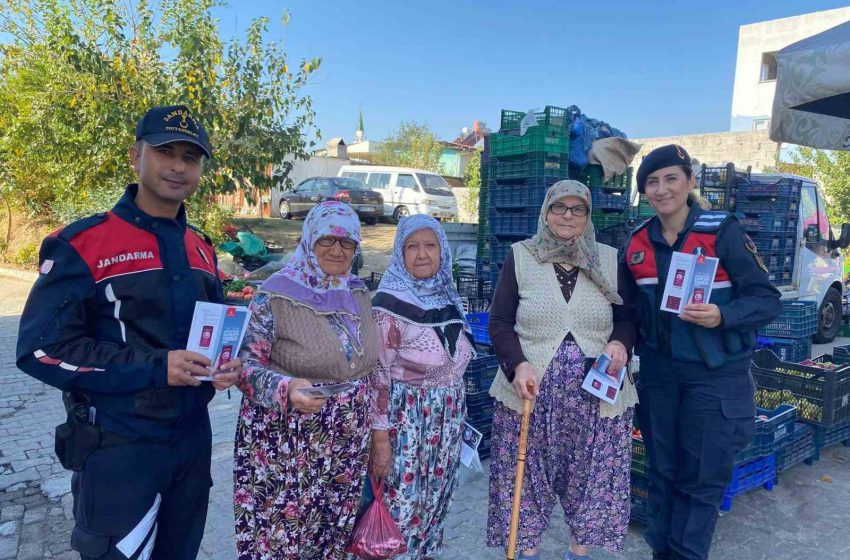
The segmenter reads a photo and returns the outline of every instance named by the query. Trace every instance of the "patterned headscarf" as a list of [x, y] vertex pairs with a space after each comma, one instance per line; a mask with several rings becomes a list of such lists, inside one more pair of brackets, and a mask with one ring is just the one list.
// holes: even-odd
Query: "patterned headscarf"
[[287, 264], [263, 283], [260, 289], [280, 296], [307, 307], [321, 315], [339, 315], [353, 341], [359, 342], [359, 326], [360, 308], [352, 293], [353, 290], [366, 290], [365, 283], [349, 271], [340, 275], [328, 275], [323, 272], [314, 251], [315, 242], [321, 237], [330, 236], [341, 238], [349, 238], [359, 243], [361, 239], [359, 218], [350, 206], [336, 201], [326, 201], [317, 205], [308, 213], [303, 225], [301, 241]]
[[[373, 308], [383, 309], [402, 320], [434, 328], [452, 358], [457, 357], [457, 339], [465, 332], [472, 333], [466, 320], [461, 300], [453, 280], [451, 250], [446, 234], [438, 221], [430, 216], [416, 214], [402, 220], [397, 229], [392, 257], [388, 267], [382, 278], [373, 301]], [[409, 237], [421, 229], [431, 229], [435, 234], [440, 246], [440, 265], [436, 275], [426, 279], [416, 279], [404, 266], [404, 244]]]
[[[595, 230], [590, 215], [592, 207], [590, 190], [580, 182], [572, 180], [563, 180], [555, 183], [548, 191], [540, 212], [537, 234], [530, 239], [523, 241], [523, 245], [534, 255], [538, 262], [565, 264], [578, 268], [601, 290], [606, 299], [615, 304], [623, 304], [622, 300], [602, 270], [595, 235]], [[550, 205], [567, 196], [577, 197], [585, 202], [589, 210], [587, 223], [583, 234], [569, 240], [558, 237], [550, 228], [547, 222], [547, 217]]]

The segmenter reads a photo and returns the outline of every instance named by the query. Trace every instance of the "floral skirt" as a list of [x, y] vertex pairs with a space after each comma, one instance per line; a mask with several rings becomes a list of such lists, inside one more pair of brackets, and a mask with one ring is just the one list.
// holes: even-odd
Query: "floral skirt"
[[421, 559], [435, 557], [442, 549], [443, 532], [448, 510], [451, 504], [459, 473], [461, 432], [465, 414], [465, 393], [463, 383], [450, 387], [424, 388], [393, 381], [390, 397], [389, 415], [391, 428], [389, 432], [394, 461], [384, 494], [384, 502], [401, 531], [407, 539], [408, 552], [394, 559]]
[[329, 399], [320, 412], [309, 416], [293, 410], [285, 412], [260, 406], [243, 397], [235, 439], [234, 504], [238, 560], [332, 560], [346, 558], [345, 548], [357, 513], [368, 456], [369, 426], [368, 382], [361, 378], [352, 391]]
[[[564, 340], [545, 373], [531, 418], [527, 443], [526, 467], [522, 491], [517, 550], [536, 548], [548, 526], [556, 498], [560, 501], [573, 542], [586, 546], [602, 547], [613, 552], [621, 551], [629, 522], [632, 408], [617, 418], [599, 417], [598, 399], [580, 388], [584, 377], [584, 355], [574, 341]], [[493, 420], [491, 451], [487, 545], [493, 547], [506, 547], [510, 524], [521, 415], [497, 402]]]

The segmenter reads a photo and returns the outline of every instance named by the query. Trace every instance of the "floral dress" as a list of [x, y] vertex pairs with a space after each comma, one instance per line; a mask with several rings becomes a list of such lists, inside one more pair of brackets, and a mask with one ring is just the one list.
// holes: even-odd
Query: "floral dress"
[[[240, 354], [244, 364], [244, 372], [239, 387], [243, 394], [235, 441], [234, 500], [238, 560], [321, 560], [346, 558], [345, 548], [357, 513], [368, 456], [369, 414], [369, 383], [365, 378], [353, 382], [355, 390], [329, 399], [319, 413], [308, 416], [287, 408], [287, 385], [290, 378], [268, 367], [275, 333], [274, 317], [266, 294], [259, 293], [251, 304], [252, 315]], [[330, 325], [338, 335], [346, 356], [350, 361], [353, 350], [345, 328], [329, 317]]]
[[456, 359], [452, 360], [432, 328], [403, 321], [384, 311], [375, 309], [373, 314], [382, 337], [378, 366], [372, 377], [372, 429], [388, 430], [394, 459], [383, 500], [402, 533], [407, 538], [408, 552], [394, 558], [405, 559], [421, 559], [434, 557], [441, 551], [445, 521], [457, 483], [459, 470], [461, 434], [465, 413], [465, 397], [463, 374], [473, 354], [473, 348], [465, 336], [460, 336]]

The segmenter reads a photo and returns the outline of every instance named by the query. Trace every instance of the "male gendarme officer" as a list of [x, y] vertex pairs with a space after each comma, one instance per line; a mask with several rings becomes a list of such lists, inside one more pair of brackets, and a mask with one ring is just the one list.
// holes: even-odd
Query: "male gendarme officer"
[[[758, 330], [780, 314], [779, 292], [770, 283], [755, 246], [731, 214], [701, 208], [702, 200], [693, 193], [695, 182], [688, 153], [679, 145], [666, 145], [649, 153], [637, 171], [637, 186], [657, 213], [633, 233], [622, 256], [631, 275], [622, 293], [625, 304], [633, 304], [640, 333], [636, 351], [641, 361], [638, 420], [649, 454], [649, 511], [646, 538], [655, 559], [700, 560], [707, 558], [720, 504], [732, 474], [735, 454], [753, 438], [755, 409], [749, 365]], [[678, 314], [660, 310], [673, 251], [720, 259], [708, 299], [701, 293]]]
[[205, 129], [184, 106], [154, 107], [137, 123], [136, 142], [128, 151], [139, 183], [130, 185], [112, 210], [70, 224], [45, 239], [40, 250], [40, 271], [21, 318], [16, 359], [19, 369], [63, 391], [69, 421], [57, 428], [56, 450], [64, 466], [75, 471], [72, 480], [75, 521], [71, 542], [83, 559], [149, 559], [188, 560], [196, 558], [205, 525], [210, 486], [211, 434], [207, 405], [217, 389], [229, 388], [242, 372], [239, 358], [224, 364], [212, 383], [202, 382], [195, 377], [209, 374], [207, 358], [185, 350], [195, 301], [223, 302], [215, 252], [208, 238], [187, 225], [184, 201], [198, 189], [205, 161], [212, 155]]

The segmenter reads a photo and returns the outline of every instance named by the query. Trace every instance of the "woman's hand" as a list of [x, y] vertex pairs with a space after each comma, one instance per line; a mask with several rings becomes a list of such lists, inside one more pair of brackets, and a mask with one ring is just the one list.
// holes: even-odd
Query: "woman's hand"
[[714, 304], [700, 304], [692, 303], [685, 306], [682, 313], [679, 317], [684, 321], [696, 324], [708, 328], [715, 328], [721, 325], [722, 321], [722, 315], [718, 306]]
[[617, 377], [619, 372], [628, 362], [628, 352], [624, 344], [617, 340], [613, 340], [606, 345], [603, 352], [611, 358], [611, 360], [607, 374]]
[[371, 446], [368, 466], [368, 470], [371, 476], [375, 479], [385, 478], [389, 475], [393, 461], [388, 432], [384, 430], [372, 430]]
[[532, 400], [539, 395], [539, 388], [537, 382], [537, 374], [532, 365], [528, 362], [521, 362], [514, 370], [515, 375], [512, 383], [517, 396], [521, 399]]
[[241, 358], [236, 358], [223, 364], [219, 370], [215, 373], [213, 375], [214, 380], [212, 384], [219, 391], [227, 389], [234, 385], [238, 381], [242, 374], [243, 366]]
[[294, 409], [305, 414], [313, 414], [319, 411], [323, 407], [328, 398], [316, 398], [303, 393], [299, 389], [313, 387], [312, 383], [306, 379], [298, 378], [294, 378], [289, 381], [287, 386], [288, 396], [288, 401]]

